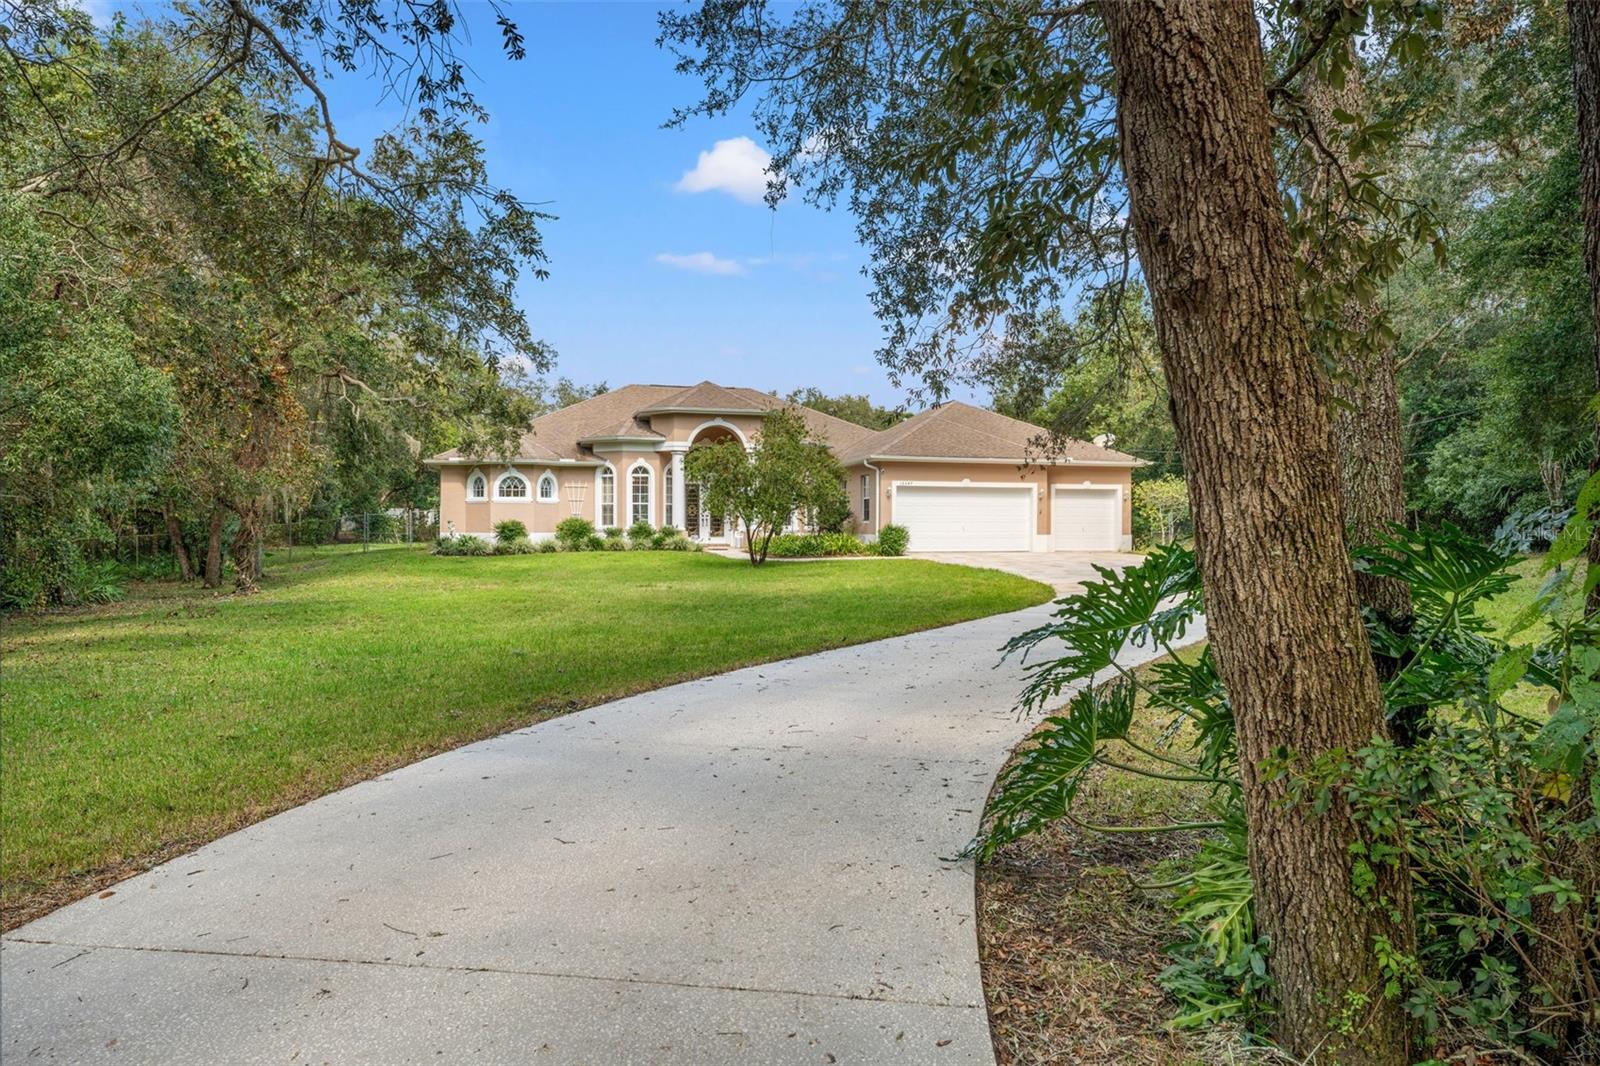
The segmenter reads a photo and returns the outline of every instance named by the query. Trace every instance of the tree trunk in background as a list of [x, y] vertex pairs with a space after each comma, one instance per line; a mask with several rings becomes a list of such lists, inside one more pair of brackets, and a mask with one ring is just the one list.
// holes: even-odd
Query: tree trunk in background
[[225, 513], [221, 505], [214, 503], [210, 517], [205, 564], [204, 583], [207, 588], [220, 588], [222, 569], [222, 535]]
[[173, 511], [170, 503], [163, 503], [163, 515], [166, 528], [174, 555], [179, 565], [181, 577], [184, 582], [192, 582], [195, 577], [193, 565], [183, 537], [182, 526]]
[[[1567, 0], [1571, 28], [1581, 176], [1580, 193], [1584, 226], [1584, 259], [1591, 295], [1592, 323], [1596, 332], [1594, 349], [1597, 391], [1600, 391], [1600, 6], [1587, 0]], [[1590, 537], [1587, 554], [1590, 567], [1600, 566], [1600, 524]], [[1595, 427], [1595, 455], [1590, 464], [1591, 474], [1600, 470], [1600, 418]], [[1600, 585], [1589, 594], [1587, 606], [1590, 611], [1600, 610]]]
[[233, 507], [240, 521], [230, 546], [230, 555], [234, 564], [236, 593], [248, 595], [259, 591], [259, 551], [262, 523], [262, 507], [260, 501], [253, 500]]
[[1101, 3], [1117, 78], [1121, 149], [1139, 258], [1148, 281], [1190, 490], [1212, 644], [1235, 711], [1259, 926], [1269, 936], [1278, 1000], [1276, 1036], [1290, 1054], [1320, 1061], [1401, 1066], [1409, 1062], [1410, 1029], [1400, 1005], [1385, 998], [1373, 940], [1386, 936], [1400, 951], [1411, 951], [1409, 886], [1404, 870], [1381, 870], [1377, 888], [1385, 904], [1357, 895], [1350, 847], [1358, 837], [1343, 803], [1318, 816], [1307, 802], [1288, 802], [1289, 781], [1263, 771], [1263, 762], [1286, 749], [1292, 768], [1334, 749], [1353, 749], [1383, 730], [1383, 703], [1361, 619], [1344, 532], [1340, 468], [1328, 411], [1328, 391], [1297, 305], [1291, 243], [1279, 200], [1261, 46], [1249, 0], [1170, 0], [1166, 4]]
[[[1333, 382], [1333, 420], [1343, 479], [1346, 523], [1355, 544], [1372, 543], [1391, 524], [1405, 521], [1404, 449], [1393, 346], [1369, 338], [1382, 313], [1376, 296], [1348, 295], [1339, 317], [1338, 332], [1347, 337], [1368, 338], [1364, 343], [1331, 343], [1329, 355], [1337, 368]], [[1350, 172], [1353, 166], [1335, 111], [1361, 116], [1368, 108], [1358, 59], [1350, 65], [1342, 86], [1336, 88], [1308, 75], [1302, 94], [1307, 120], [1316, 128], [1331, 160], [1307, 141], [1305, 190], [1308, 202], [1327, 203], [1330, 218], [1345, 219], [1346, 235], [1356, 242], [1365, 236], [1361, 226], [1349, 220], [1340, 172]], [[1356, 574], [1360, 601], [1395, 621], [1407, 621], [1412, 614], [1409, 588], [1400, 580]], [[1351, 275], [1354, 270], [1338, 263], [1328, 267]], [[1319, 248], [1305, 249], [1313, 263], [1319, 258]], [[1354, 277], [1334, 278], [1338, 284], [1350, 284]]]
[[[1328, 331], [1328, 360], [1334, 365], [1332, 418], [1341, 467], [1347, 532], [1355, 545], [1373, 544], [1392, 524], [1405, 522], [1404, 441], [1393, 346], [1372, 334], [1382, 315], [1376, 294], [1366, 298], [1351, 291], [1339, 313], [1338, 329]], [[1316, 129], [1327, 156], [1308, 141], [1305, 149], [1308, 174], [1304, 184], [1308, 203], [1327, 203], [1329, 219], [1344, 219], [1345, 235], [1357, 243], [1366, 236], [1359, 224], [1351, 221], [1340, 173], [1355, 170], [1334, 112], [1362, 115], [1368, 108], [1358, 57], [1353, 56], [1343, 84], [1337, 88], [1308, 75], [1302, 95], [1307, 119]], [[1399, 632], [1410, 630], [1413, 614], [1409, 586], [1397, 579], [1356, 573], [1357, 598]], [[1401, 708], [1390, 724], [1396, 740], [1407, 747], [1415, 744], [1426, 725], [1426, 707]], [[1401, 664], [1390, 656], [1373, 657], [1381, 681], [1394, 676]], [[1356, 280], [1349, 265], [1329, 264], [1346, 275], [1332, 280], [1347, 285]], [[1320, 257], [1317, 247], [1305, 250], [1314, 263]], [[1343, 46], [1353, 52], [1353, 41]]]

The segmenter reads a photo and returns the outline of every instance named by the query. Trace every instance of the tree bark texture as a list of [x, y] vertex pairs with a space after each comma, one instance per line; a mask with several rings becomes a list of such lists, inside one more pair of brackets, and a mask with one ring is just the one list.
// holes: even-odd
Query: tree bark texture
[[214, 503], [210, 517], [207, 542], [207, 551], [205, 561], [204, 583], [207, 588], [220, 588], [222, 573], [222, 537], [225, 512], [220, 503]]
[[[1594, 353], [1597, 391], [1600, 391], [1600, 5], [1591, 0], [1567, 0], [1571, 32], [1580, 160], [1580, 194], [1584, 227], [1584, 260], [1590, 288], [1592, 321], [1595, 331]], [[1587, 555], [1590, 567], [1600, 566], [1600, 524], [1589, 540]], [[1600, 470], [1600, 419], [1596, 419], [1595, 453], [1590, 466], [1591, 474]], [[1590, 611], [1600, 610], [1600, 585], [1589, 596], [1587, 606]]]
[[[1341, 465], [1346, 525], [1354, 544], [1372, 544], [1393, 523], [1405, 522], [1404, 445], [1394, 355], [1391, 344], [1375, 342], [1334, 344], [1333, 424]], [[1339, 89], [1311, 78], [1303, 94], [1308, 119], [1319, 131], [1327, 156], [1310, 147], [1312, 175], [1306, 187], [1309, 198], [1329, 198], [1328, 217], [1343, 220], [1351, 240], [1360, 241], [1364, 235], [1347, 208], [1342, 176], [1355, 170], [1344, 140], [1337, 135], [1336, 110], [1362, 115], [1367, 107], [1359, 66], [1353, 63]], [[1359, 600], [1394, 624], [1408, 625], [1412, 612], [1408, 586], [1396, 579], [1356, 574]], [[1337, 330], [1349, 337], [1369, 337], [1382, 314], [1376, 297], [1365, 298], [1352, 292], [1344, 302]], [[1349, 285], [1354, 277], [1338, 277], [1334, 283]], [[1307, 250], [1315, 261], [1317, 248]], [[1349, 269], [1335, 263], [1333, 269]]]
[[1116, 75], [1121, 149], [1139, 258], [1149, 285], [1177, 428], [1191, 487], [1197, 551], [1205, 586], [1210, 635], [1236, 716], [1259, 928], [1269, 936], [1277, 997], [1276, 1038], [1291, 1055], [1323, 1061], [1399, 1066], [1410, 1061], [1410, 1030], [1400, 1005], [1385, 998], [1373, 945], [1380, 936], [1410, 951], [1410, 892], [1404, 870], [1380, 869], [1374, 889], [1358, 891], [1350, 846], [1358, 840], [1347, 809], [1337, 801], [1324, 815], [1290, 798], [1291, 781], [1262, 765], [1286, 754], [1292, 769], [1320, 755], [1358, 747], [1383, 730], [1383, 703], [1360, 615], [1345, 537], [1340, 467], [1328, 410], [1329, 391], [1297, 304], [1290, 236], [1280, 207], [1258, 27], [1249, 0], [1168, 0], [1164, 3], [1101, 3]]

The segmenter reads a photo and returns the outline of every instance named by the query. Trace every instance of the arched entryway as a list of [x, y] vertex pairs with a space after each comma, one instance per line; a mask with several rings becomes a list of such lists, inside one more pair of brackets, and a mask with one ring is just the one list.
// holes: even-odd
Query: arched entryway
[[[700, 486], [685, 478], [683, 523], [686, 534], [692, 539], [704, 542], [731, 542], [731, 524], [726, 522], [723, 516], [711, 514], [702, 504]], [[748, 442], [735, 426], [721, 421], [712, 421], [699, 426], [690, 437], [689, 450], [730, 440], [748, 447]]]

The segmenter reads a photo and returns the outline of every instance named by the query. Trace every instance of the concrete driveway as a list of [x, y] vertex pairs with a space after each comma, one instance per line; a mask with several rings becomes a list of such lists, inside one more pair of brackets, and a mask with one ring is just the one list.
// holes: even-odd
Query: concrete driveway
[[14, 931], [0, 946], [0, 1057], [8, 1063], [992, 1063], [977, 957], [971, 863], [952, 859], [974, 833], [993, 775], [1028, 725], [1012, 712], [1019, 667], [994, 668], [999, 644], [1047, 617], [1047, 607], [741, 671], [614, 702], [435, 757], [277, 816]]
[[1142, 562], [1144, 556], [1128, 553], [1098, 552], [989, 552], [913, 553], [913, 557], [1014, 573], [1051, 585], [1062, 595], [1077, 590], [1084, 581], [1098, 578], [1094, 565], [1119, 569]]

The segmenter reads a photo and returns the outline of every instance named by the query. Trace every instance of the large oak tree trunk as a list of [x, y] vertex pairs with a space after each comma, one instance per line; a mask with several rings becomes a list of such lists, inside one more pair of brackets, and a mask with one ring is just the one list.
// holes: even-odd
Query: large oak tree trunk
[[1269, 937], [1278, 1001], [1276, 1036], [1292, 1055], [1350, 1063], [1407, 1064], [1410, 1031], [1400, 1005], [1386, 998], [1373, 944], [1379, 936], [1410, 949], [1409, 895], [1404, 870], [1380, 870], [1374, 899], [1357, 892], [1351, 850], [1358, 837], [1341, 802], [1322, 815], [1289, 799], [1290, 782], [1262, 765], [1285, 751], [1293, 768], [1327, 752], [1358, 747], [1383, 728], [1383, 704], [1361, 620], [1345, 537], [1339, 462], [1328, 412], [1328, 390], [1297, 306], [1290, 237], [1279, 205], [1261, 45], [1249, 0], [1170, 0], [1158, 3], [1102, 3], [1117, 80], [1118, 117], [1133, 229], [1150, 292], [1192, 499], [1211, 638], [1236, 716], [1259, 926]]

